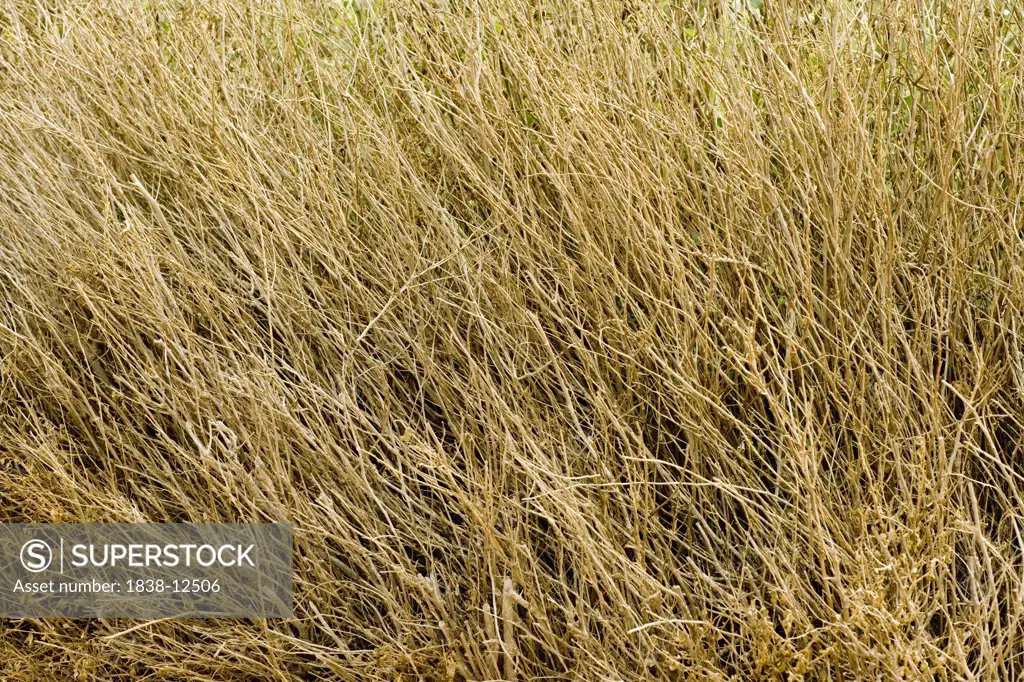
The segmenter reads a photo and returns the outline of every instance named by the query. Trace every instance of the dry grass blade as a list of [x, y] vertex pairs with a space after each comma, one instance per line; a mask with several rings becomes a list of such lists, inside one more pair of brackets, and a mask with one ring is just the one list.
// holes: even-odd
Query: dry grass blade
[[295, 618], [286, 621], [6, 622], [0, 627], [0, 677], [11, 680], [955, 679], [1008, 680], [1022, 676], [1024, 555], [1022, 477], [1024, 248], [1021, 225], [1024, 55], [1021, 8], [1009, 2], [789, 1], [280, 0], [0, 2], [0, 521], [291, 521], [295, 528]]

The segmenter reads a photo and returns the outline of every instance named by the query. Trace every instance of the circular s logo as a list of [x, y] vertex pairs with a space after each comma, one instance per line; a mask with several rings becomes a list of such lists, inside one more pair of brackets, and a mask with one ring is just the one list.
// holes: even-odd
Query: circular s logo
[[20, 557], [21, 562], [24, 568], [33, 573], [38, 573], [48, 568], [52, 561], [52, 551], [48, 543], [37, 539], [33, 539], [25, 543], [21, 548]]

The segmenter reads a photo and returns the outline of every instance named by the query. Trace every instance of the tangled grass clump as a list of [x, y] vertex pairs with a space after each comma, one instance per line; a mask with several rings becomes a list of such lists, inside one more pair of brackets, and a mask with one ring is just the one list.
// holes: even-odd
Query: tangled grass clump
[[929, 1], [354, 0], [13, 2], [0, 3], [0, 521], [292, 522], [295, 530], [295, 617], [283, 620], [9, 620], [0, 625], [0, 676], [7, 680], [186, 680], [801, 679], [1014, 680], [1024, 674], [1024, 410], [1023, 13], [1017, 3]]

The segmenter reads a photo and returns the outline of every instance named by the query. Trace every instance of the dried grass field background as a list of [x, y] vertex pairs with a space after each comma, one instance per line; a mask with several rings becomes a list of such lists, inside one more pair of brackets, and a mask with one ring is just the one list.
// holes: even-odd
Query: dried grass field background
[[293, 620], [5, 621], [0, 625], [0, 676], [5, 680], [166, 680], [803, 679], [1012, 680], [1024, 673], [1024, 316], [1022, 8], [1011, 2], [926, 0], [653, 2], [602, 0], [62, 2], [0, 2], [0, 520], [7, 522], [172, 521], [294, 523], [295, 613]]

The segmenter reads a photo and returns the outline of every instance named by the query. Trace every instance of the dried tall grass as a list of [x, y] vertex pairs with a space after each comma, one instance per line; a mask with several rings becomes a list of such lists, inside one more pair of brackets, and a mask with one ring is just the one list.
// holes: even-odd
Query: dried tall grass
[[1024, 55], [1020, 6], [1005, 1], [738, 2], [307, 0], [146, 3], [4, 1], [0, 11], [0, 516], [2, 521], [292, 521], [296, 529], [295, 619], [284, 621], [7, 621], [0, 629], [0, 670], [6, 680], [590, 679], [1015, 679], [1024, 669], [1024, 497], [1022, 489], [1024, 242], [1021, 220]]

